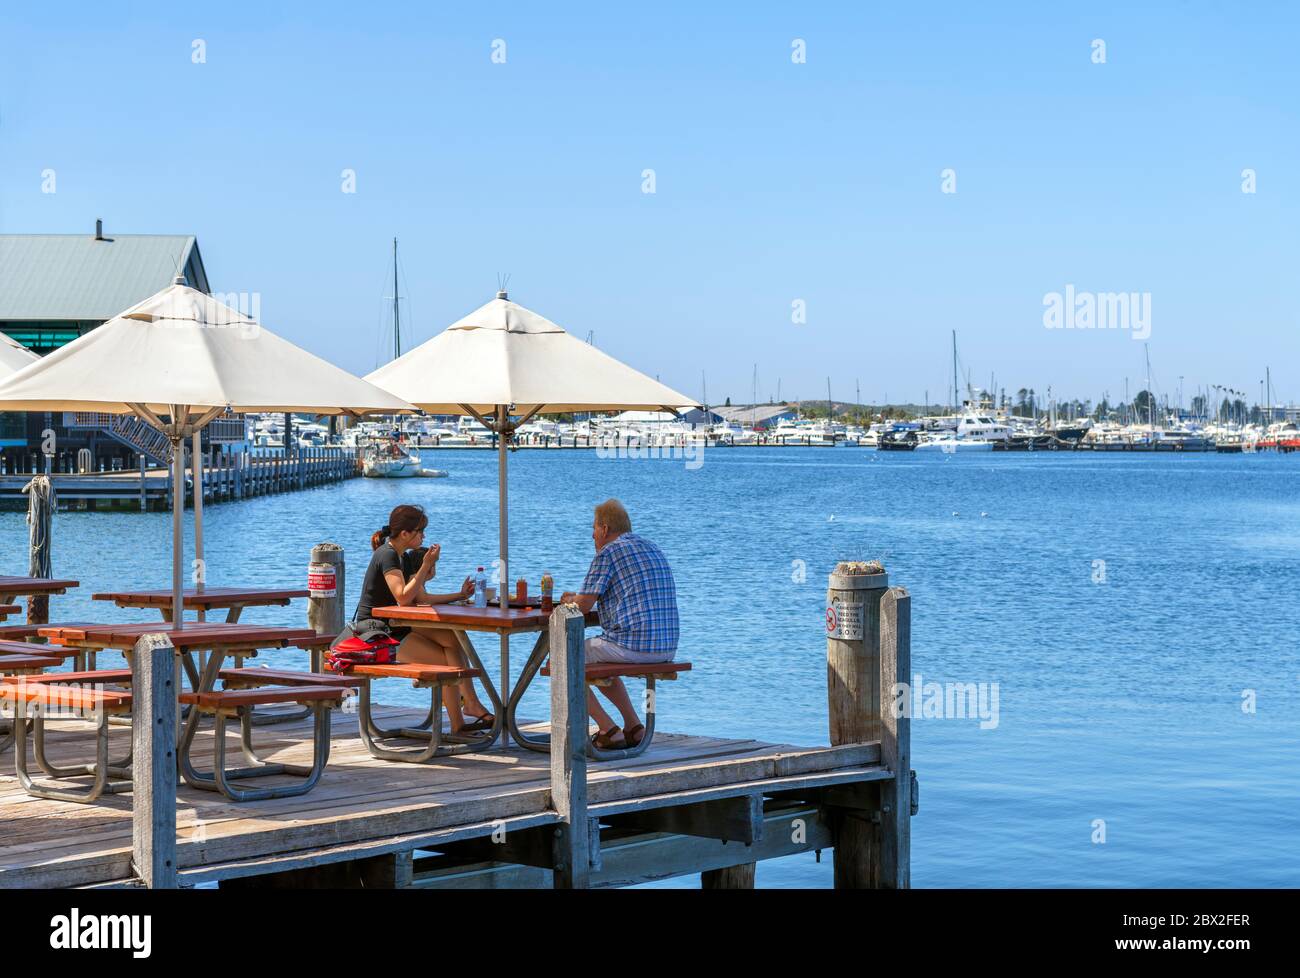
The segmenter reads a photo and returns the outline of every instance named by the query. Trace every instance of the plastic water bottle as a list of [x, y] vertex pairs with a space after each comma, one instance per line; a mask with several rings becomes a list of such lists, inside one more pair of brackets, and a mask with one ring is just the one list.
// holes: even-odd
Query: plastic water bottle
[[486, 608], [487, 604], [487, 581], [484, 567], [479, 565], [475, 579], [474, 607]]

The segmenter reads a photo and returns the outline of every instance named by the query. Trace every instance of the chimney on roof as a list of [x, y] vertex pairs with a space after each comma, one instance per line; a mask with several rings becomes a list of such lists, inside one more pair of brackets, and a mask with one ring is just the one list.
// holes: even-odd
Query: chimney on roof
[[102, 219], [97, 219], [96, 222], [95, 240], [104, 240], [103, 236]]

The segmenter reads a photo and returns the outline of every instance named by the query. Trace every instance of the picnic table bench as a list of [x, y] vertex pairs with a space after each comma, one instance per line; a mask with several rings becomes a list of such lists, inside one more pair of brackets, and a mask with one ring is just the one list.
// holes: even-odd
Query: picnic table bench
[[[179, 693], [178, 702], [191, 708], [176, 750], [179, 770], [188, 784], [240, 802], [305, 794], [317, 783], [329, 758], [330, 711], [341, 703], [348, 687], [364, 684], [364, 680], [263, 669], [225, 670], [231, 688], [214, 689], [226, 656], [248, 657], [260, 648], [298, 646], [319, 649], [329, 641], [309, 630], [219, 623], [193, 623], [181, 628], [167, 624], [84, 624], [43, 627], [46, 636], [69, 643], [67, 647], [16, 643], [42, 650], [58, 648], [63, 655], [38, 655], [17, 651], [0, 655], [0, 673], [10, 672], [9, 679], [0, 679], [0, 697], [18, 703], [13, 728], [2, 747], [16, 739], [15, 765], [23, 788], [36, 797], [83, 802], [95, 801], [102, 793], [129, 789], [129, 776], [130, 756], [114, 762], [107, 755], [107, 732], [111, 719], [128, 717], [132, 709], [129, 688], [132, 674], [131, 668], [30, 674], [59, 665], [69, 652], [115, 649], [130, 656], [138, 639], [145, 634], [167, 633], [180, 662], [201, 648], [211, 654], [201, 674], [191, 665], [190, 674], [198, 678], [193, 690]], [[256, 706], [295, 703], [314, 716], [312, 764], [271, 763], [257, 754], [250, 731]], [[51, 704], [96, 719], [96, 755], [92, 764], [54, 767], [44, 756], [45, 720], [65, 717], [46, 715]], [[190, 757], [201, 716], [214, 717], [215, 756], [213, 771], [198, 771]], [[35, 781], [26, 769], [27, 736], [34, 733], [36, 763], [49, 777], [65, 779], [88, 775], [94, 778], [89, 788], [70, 788]], [[225, 725], [233, 717], [241, 723], [241, 743], [249, 767], [232, 770], [226, 767]], [[240, 787], [233, 782], [271, 775], [289, 775], [301, 779], [299, 784], [258, 789]]]
[[[508, 637], [518, 634], [538, 634], [537, 639], [527, 660], [519, 681], [530, 680], [549, 652], [548, 624], [550, 616], [542, 612], [540, 603], [520, 605], [512, 599], [504, 609], [498, 604], [482, 607], [458, 603], [410, 606], [389, 606], [372, 609], [373, 617], [411, 628], [417, 632], [444, 629], [452, 632], [465, 655], [468, 665], [479, 672], [478, 678], [491, 699], [495, 718], [489, 744], [501, 736], [503, 748], [508, 747], [510, 735], [518, 737], [518, 726], [513, 714], [523, 690], [510, 694], [504, 703], [488, 675], [467, 632], [483, 632], [501, 635], [501, 688], [510, 691]], [[600, 624], [595, 612], [586, 615], [585, 623], [588, 627]]]
[[[691, 662], [670, 661], [661, 663], [636, 664], [632, 663], [588, 663], [585, 667], [585, 680], [588, 685], [601, 686], [610, 684], [614, 679], [629, 678], [643, 678], [646, 684], [644, 733], [635, 747], [609, 749], [597, 747], [589, 738], [586, 747], [587, 755], [598, 761], [636, 757], [650, 746], [655, 731], [656, 705], [655, 683], [660, 680], [667, 681], [677, 680], [679, 673], [691, 670]], [[516, 734], [522, 747], [540, 751], [549, 751], [549, 739], [529, 738]], [[540, 675], [550, 677], [549, 666], [542, 666]]]
[[[300, 588], [205, 587], [201, 589], [191, 588], [183, 591], [182, 609], [196, 611], [205, 617], [207, 612], [226, 609], [226, 624], [237, 624], [243, 610], [248, 607], [264, 607], [287, 606], [293, 599], [307, 597], [310, 591]], [[95, 593], [91, 600], [111, 601], [121, 608], [154, 609], [159, 611], [164, 621], [172, 621], [173, 594], [170, 589], [143, 590]]]

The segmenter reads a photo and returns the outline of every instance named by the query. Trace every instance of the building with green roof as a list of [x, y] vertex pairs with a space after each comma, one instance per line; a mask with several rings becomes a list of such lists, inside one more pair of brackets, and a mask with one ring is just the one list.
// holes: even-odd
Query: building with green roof
[[[194, 235], [104, 234], [101, 220], [96, 222], [95, 234], [0, 234], [0, 331], [41, 356], [62, 346], [167, 287], [180, 275], [192, 287], [209, 294], [209, 282]], [[38, 448], [43, 429], [53, 429], [61, 452], [88, 446], [98, 458], [104, 447], [115, 453], [145, 447], [135, 439], [122, 437], [122, 430], [100, 429], [84, 422], [64, 426], [62, 417], [45, 414], [0, 413], [0, 449], [19, 450], [6, 453], [5, 469]]]

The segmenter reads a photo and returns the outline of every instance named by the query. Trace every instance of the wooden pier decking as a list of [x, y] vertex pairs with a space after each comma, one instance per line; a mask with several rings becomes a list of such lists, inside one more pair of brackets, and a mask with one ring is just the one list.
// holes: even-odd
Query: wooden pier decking
[[[590, 753], [586, 684], [606, 681], [587, 672], [583, 647], [586, 616], [573, 604], [558, 605], [549, 616], [550, 721], [523, 725], [525, 734], [549, 734], [550, 753], [494, 747], [414, 764], [373, 757], [359, 733], [354, 700], [334, 711], [328, 765], [320, 782], [305, 795], [239, 803], [177, 782], [178, 643], [162, 632], [140, 635], [132, 656], [132, 726], [108, 728], [111, 758], [122, 758], [131, 744], [130, 791], [80, 803], [33, 798], [12, 775], [16, 745], [0, 753], [0, 887], [222, 886], [411, 888], [606, 887], [697, 874], [706, 888], [752, 888], [757, 861], [831, 848], [836, 888], [910, 887], [910, 820], [918, 808], [918, 786], [911, 764], [910, 712], [893, 708], [910, 676], [910, 597], [876, 565], [847, 562], [829, 576], [825, 633], [830, 747], [808, 747], [660, 731], [643, 754], [602, 761]], [[304, 764], [313, 750], [306, 719], [252, 728], [255, 747], [270, 761]], [[51, 764], [69, 770], [92, 759], [94, 740], [88, 719], [47, 721], [46, 742]], [[380, 727], [417, 727], [425, 709], [375, 707]], [[214, 727], [203, 723], [189, 753], [199, 769], [212, 768]], [[673, 693], [646, 680], [645, 719], [649, 731]]]
[[[203, 469], [203, 498], [207, 504], [307, 488], [361, 476], [358, 452], [340, 448], [304, 448], [292, 455], [255, 450], [243, 453], [207, 455]], [[130, 470], [95, 472], [51, 472], [57, 505], [62, 509], [91, 509], [170, 510], [172, 494], [170, 468], [141, 468]], [[28, 473], [0, 473], [0, 506], [25, 509], [28, 502], [21, 489], [34, 477]], [[193, 500], [194, 469], [190, 465], [186, 470], [186, 505]]]
[[[372, 759], [358, 738], [356, 714], [336, 712], [329, 766], [320, 784], [307, 796], [241, 804], [182, 785], [177, 792], [177, 852], [182, 886], [367, 860], [367, 873], [392, 872], [399, 886], [551, 886], [547, 869], [509, 860], [529, 858], [521, 843], [537, 841], [529, 832], [560, 820], [551, 806], [550, 757], [516, 748], [451, 757], [424, 766]], [[588, 772], [588, 817], [601, 820], [603, 868], [593, 873], [592, 885], [619, 885], [746, 864], [759, 859], [830, 847], [834, 840], [820, 800], [832, 789], [849, 789], [892, 777], [879, 763], [879, 745], [812, 748], [660, 732], [649, 752], [632, 760], [592, 764]], [[77, 887], [131, 882], [132, 819], [130, 794], [105, 795], [93, 806], [29, 798], [12, 775], [12, 753], [0, 754], [6, 775], [0, 781], [0, 887]], [[305, 761], [310, 755], [310, 720], [257, 728], [256, 739], [277, 760]], [[49, 755], [55, 763], [89, 759], [93, 741], [88, 722], [50, 724]], [[730, 841], [677, 834], [691, 828], [684, 806], [712, 812]], [[384, 706], [376, 715], [385, 726], [415, 725], [423, 714], [417, 710]], [[201, 731], [194, 755], [205, 763], [211, 758], [211, 725]], [[126, 751], [132, 731], [115, 727], [110, 735], [114, 757]], [[502, 860], [483, 858], [499, 848]]]

